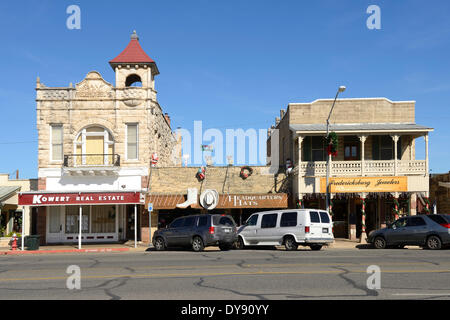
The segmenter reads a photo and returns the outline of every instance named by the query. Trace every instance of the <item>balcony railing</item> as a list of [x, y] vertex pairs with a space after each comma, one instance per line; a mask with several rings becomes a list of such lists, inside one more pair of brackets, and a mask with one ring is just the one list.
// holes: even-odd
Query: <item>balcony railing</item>
[[117, 167], [120, 166], [120, 155], [116, 154], [71, 154], [69, 155], [64, 155], [64, 159], [63, 166], [66, 167], [98, 167], [113, 166]]
[[[394, 160], [365, 160], [364, 162], [360, 161], [331, 161], [331, 175], [336, 176], [381, 176], [404, 175], [426, 175], [426, 160], [398, 160], [396, 164]], [[299, 168], [299, 174], [302, 176], [326, 176], [326, 161], [319, 161], [317, 162], [301, 162]]]

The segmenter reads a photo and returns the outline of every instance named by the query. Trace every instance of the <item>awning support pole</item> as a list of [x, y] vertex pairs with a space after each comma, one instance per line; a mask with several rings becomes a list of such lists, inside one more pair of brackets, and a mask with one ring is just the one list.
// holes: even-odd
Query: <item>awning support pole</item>
[[24, 241], [25, 231], [24, 233], [25, 229], [25, 206], [23, 206], [22, 209], [22, 229], [21, 246], [21, 250], [24, 251]]
[[78, 249], [81, 249], [81, 244], [82, 228], [82, 206], [80, 206], [79, 209], [79, 234], [78, 245]]
[[134, 218], [134, 232], [135, 240], [134, 247], [137, 248], [137, 206], [135, 203]]

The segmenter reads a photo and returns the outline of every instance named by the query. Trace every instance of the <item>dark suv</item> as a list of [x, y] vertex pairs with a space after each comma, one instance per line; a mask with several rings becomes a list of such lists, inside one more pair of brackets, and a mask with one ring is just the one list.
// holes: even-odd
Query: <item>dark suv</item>
[[205, 246], [213, 246], [218, 245], [221, 250], [227, 250], [231, 249], [233, 244], [237, 238], [237, 230], [236, 225], [232, 217], [228, 215], [210, 214], [202, 214], [200, 215], [193, 215], [177, 218], [166, 228], [157, 230], [153, 236], [152, 242], [156, 250], [160, 251], [170, 247], [191, 247], [194, 251], [199, 252], [203, 250]]
[[430, 249], [441, 249], [442, 247], [450, 244], [450, 215], [438, 214], [432, 214], [428, 215], [420, 215], [404, 217], [397, 220], [386, 228], [370, 232], [367, 242], [373, 244], [375, 248], [380, 249], [390, 247], [401, 248], [407, 245], [415, 245]]

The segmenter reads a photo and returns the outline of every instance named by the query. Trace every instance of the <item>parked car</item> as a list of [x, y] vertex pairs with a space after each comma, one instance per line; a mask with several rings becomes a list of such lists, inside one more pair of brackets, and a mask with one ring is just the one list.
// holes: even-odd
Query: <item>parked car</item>
[[415, 245], [430, 249], [440, 249], [444, 246], [450, 244], [450, 215], [438, 214], [432, 214], [430, 215], [423, 215], [403, 217], [397, 220], [385, 228], [373, 231], [368, 236], [367, 242], [373, 245], [376, 249], [390, 248], [388, 247], [402, 248], [406, 245]]
[[246, 222], [238, 231], [237, 249], [242, 249], [246, 246], [252, 246], [269, 245], [273, 246], [280, 245], [284, 245], [287, 251], [296, 250], [299, 245], [308, 246], [313, 250], [320, 250], [325, 244], [334, 242], [334, 237], [332, 231], [332, 221], [330, 216], [326, 211], [315, 209], [292, 209], [288, 210], [281, 210], [261, 212], [251, 215]]
[[229, 250], [236, 240], [237, 228], [235, 223], [232, 217], [228, 215], [210, 214], [202, 214], [200, 215], [193, 215], [177, 218], [166, 228], [157, 230], [153, 235], [152, 242], [156, 250], [160, 251], [170, 247], [191, 247], [194, 251], [199, 252], [203, 250], [205, 246], [213, 246], [218, 245], [221, 250]]

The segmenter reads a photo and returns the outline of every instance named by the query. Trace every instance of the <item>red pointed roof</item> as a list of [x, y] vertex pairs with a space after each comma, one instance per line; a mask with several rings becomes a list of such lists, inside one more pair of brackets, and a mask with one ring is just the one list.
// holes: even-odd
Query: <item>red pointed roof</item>
[[147, 64], [152, 64], [156, 67], [155, 61], [148, 56], [142, 48], [139, 43], [139, 39], [135, 30], [132, 35], [129, 43], [125, 49], [115, 58], [109, 61], [114, 70], [114, 64], [132, 63]]

